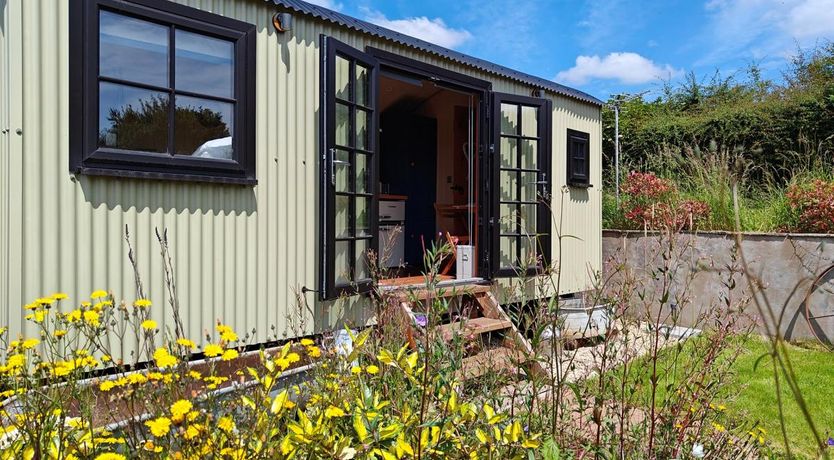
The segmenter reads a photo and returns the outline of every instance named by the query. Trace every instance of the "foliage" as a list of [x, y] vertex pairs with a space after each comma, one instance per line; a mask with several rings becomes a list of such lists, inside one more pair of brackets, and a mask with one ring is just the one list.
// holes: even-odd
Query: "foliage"
[[[236, 346], [240, 339], [229, 326], [217, 324], [220, 341], [206, 345], [202, 351], [211, 360], [202, 371], [186, 364], [196, 350], [194, 342], [184, 337], [165, 337], [147, 317], [151, 302], [140, 298], [131, 307], [101, 290], [75, 308], [66, 309], [67, 295], [58, 293], [27, 305], [28, 319], [38, 326], [40, 338], [1, 339], [7, 350], [0, 366], [0, 383], [8, 400], [2, 413], [4, 434], [0, 443], [1, 458], [123, 458], [128, 455], [150, 458], [381, 458], [442, 458], [453, 452], [471, 457], [521, 458], [538, 445], [537, 435], [526, 432], [518, 419], [466, 398], [456, 380], [439, 373], [426, 380], [420, 378], [427, 363], [421, 354], [404, 346], [397, 349], [373, 348], [368, 342], [370, 328], [354, 338], [354, 349], [348, 353], [323, 350], [309, 339], [286, 344], [275, 352], [258, 352], [256, 361], [244, 361]], [[153, 359], [145, 370], [133, 370], [111, 357], [109, 333], [121, 329], [121, 338], [133, 337]], [[282, 373], [303, 360], [315, 364], [312, 380], [288, 388], [281, 380]], [[253, 383], [225, 398], [213, 390], [224, 387], [230, 378]], [[114, 374], [85, 381], [90, 371], [107, 369]]]
[[625, 220], [635, 228], [652, 229], [667, 228], [695, 230], [701, 227], [710, 214], [710, 208], [708, 204], [696, 199], [682, 199], [675, 186], [668, 180], [660, 178], [652, 173], [643, 173], [631, 171], [622, 186], [623, 203], [622, 210]]
[[834, 182], [816, 179], [806, 183], [792, 184], [788, 189], [787, 196], [791, 209], [797, 213], [797, 228], [802, 231], [818, 233], [834, 233]]

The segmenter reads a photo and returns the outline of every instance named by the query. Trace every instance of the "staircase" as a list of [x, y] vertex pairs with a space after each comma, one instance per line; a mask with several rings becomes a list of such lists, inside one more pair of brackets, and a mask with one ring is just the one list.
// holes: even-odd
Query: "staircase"
[[[442, 282], [434, 289], [428, 289], [425, 285], [399, 286], [385, 289], [385, 295], [400, 313], [402, 322], [407, 325], [406, 335], [412, 348], [425, 339], [462, 344], [465, 353], [462, 365], [455, 377], [463, 381], [477, 378], [489, 373], [517, 373], [519, 369], [536, 374], [544, 371], [539, 362], [529, 359], [534, 355], [528, 341], [518, 330], [504, 311], [491, 291], [491, 286], [486, 284], [470, 283], [457, 284]], [[427, 306], [437, 300], [448, 303], [447, 311], [438, 314], [442, 321], [434, 327], [427, 327]]]

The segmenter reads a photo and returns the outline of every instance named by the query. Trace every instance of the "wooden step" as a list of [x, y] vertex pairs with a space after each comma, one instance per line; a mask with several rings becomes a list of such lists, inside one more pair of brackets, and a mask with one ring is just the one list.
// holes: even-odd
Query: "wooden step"
[[476, 335], [494, 331], [507, 329], [512, 327], [512, 323], [509, 320], [480, 317], [442, 325], [437, 328], [444, 340], [449, 341], [453, 339], [456, 335]]
[[490, 292], [492, 286], [486, 285], [464, 285], [458, 286], [440, 287], [432, 290], [424, 288], [396, 290], [388, 293], [403, 300], [424, 300], [428, 298], [456, 297], [466, 295], [475, 295]]
[[460, 380], [464, 380], [473, 379], [485, 375], [485, 374], [502, 370], [516, 370], [518, 366], [518, 362], [524, 360], [523, 353], [516, 349], [501, 347], [483, 351], [470, 357], [465, 358], [462, 363], [461, 368], [455, 373], [455, 377]]

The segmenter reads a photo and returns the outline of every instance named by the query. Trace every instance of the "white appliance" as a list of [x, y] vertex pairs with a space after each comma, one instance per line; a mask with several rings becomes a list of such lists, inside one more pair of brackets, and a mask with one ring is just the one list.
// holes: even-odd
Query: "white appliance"
[[461, 280], [470, 279], [474, 277], [474, 246], [470, 245], [456, 245], [456, 279]]
[[385, 268], [390, 268], [397, 267], [403, 264], [404, 260], [404, 253], [405, 239], [404, 235], [405, 213], [405, 201], [379, 200], [379, 245], [381, 256], [380, 265]]

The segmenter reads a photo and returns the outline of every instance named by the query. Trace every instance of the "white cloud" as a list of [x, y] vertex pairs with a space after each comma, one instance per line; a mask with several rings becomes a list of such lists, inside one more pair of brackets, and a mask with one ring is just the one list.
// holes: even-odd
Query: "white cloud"
[[694, 46], [709, 50], [695, 65], [715, 65], [727, 60], [741, 57], [756, 60], [788, 56], [794, 52], [797, 46], [803, 47], [812, 46], [820, 41], [834, 39], [834, 2], [830, 0], [711, 0], [705, 4], [709, 19], [709, 23], [700, 39], [693, 42]]
[[310, 3], [317, 5], [333, 10], [337, 11], [341, 10], [343, 6], [342, 3], [337, 2], [333, 0], [304, 0]]
[[633, 52], [615, 52], [602, 57], [597, 55], [591, 56], [578, 56], [574, 66], [569, 69], [559, 72], [556, 77], [556, 81], [577, 85], [583, 85], [592, 80], [615, 80], [621, 83], [630, 85], [647, 83], [662, 78], [669, 78], [681, 74], [680, 70], [675, 69], [669, 65], [659, 65], [647, 58]]
[[447, 26], [441, 18], [430, 19], [424, 16], [399, 19], [390, 19], [380, 12], [372, 11], [367, 14], [365, 19], [380, 26], [448, 48], [454, 48], [464, 43], [472, 38], [472, 34], [464, 29], [457, 29]]

